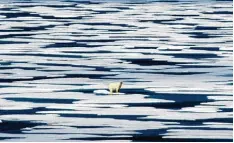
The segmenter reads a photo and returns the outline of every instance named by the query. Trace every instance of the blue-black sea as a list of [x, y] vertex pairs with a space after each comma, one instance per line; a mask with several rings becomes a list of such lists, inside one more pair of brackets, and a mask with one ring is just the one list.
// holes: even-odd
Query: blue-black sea
[[[0, 0], [0, 141], [14, 142], [45, 141], [61, 142], [82, 141], [90, 141], [171, 142], [177, 141], [182, 142], [199, 141], [206, 142], [233, 141], [233, 21], [233, 1], [229, 0]], [[108, 85], [117, 82], [124, 82], [119, 93], [109, 94]]]

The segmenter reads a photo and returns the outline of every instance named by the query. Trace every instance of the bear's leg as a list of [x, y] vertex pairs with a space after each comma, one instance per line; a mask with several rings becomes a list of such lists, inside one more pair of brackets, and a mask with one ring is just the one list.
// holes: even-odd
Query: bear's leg
[[109, 89], [111, 96], [113, 92], [111, 88], [109, 88]]
[[120, 89], [122, 85], [123, 84], [119, 84], [119, 85], [116, 90], [117, 93], [119, 93]]
[[112, 89], [112, 93], [115, 93], [117, 91], [114, 89]]

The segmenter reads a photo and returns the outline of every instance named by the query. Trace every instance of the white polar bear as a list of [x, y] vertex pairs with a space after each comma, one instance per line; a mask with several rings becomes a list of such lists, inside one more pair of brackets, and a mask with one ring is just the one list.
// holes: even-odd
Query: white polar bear
[[109, 89], [111, 95], [114, 91], [115, 92], [118, 93], [123, 83], [124, 82], [118, 82], [114, 83], [110, 83], [109, 85]]

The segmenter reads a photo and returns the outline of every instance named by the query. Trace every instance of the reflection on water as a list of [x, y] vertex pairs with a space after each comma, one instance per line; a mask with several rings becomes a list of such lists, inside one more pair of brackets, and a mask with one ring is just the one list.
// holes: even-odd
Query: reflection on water
[[[119, 0], [91, 1], [70, 0], [42, 1], [35, 0], [29, 1], [9, 0], [0, 2], [0, 140], [9, 141], [89, 141], [93, 140], [142, 141], [232, 141], [233, 110], [232, 91], [233, 82], [232, 65], [232, 1], [208, 1], [188, 0], [174, 1], [159, 0], [123, 1]], [[109, 95], [108, 87], [109, 83], [124, 81], [119, 94]]]

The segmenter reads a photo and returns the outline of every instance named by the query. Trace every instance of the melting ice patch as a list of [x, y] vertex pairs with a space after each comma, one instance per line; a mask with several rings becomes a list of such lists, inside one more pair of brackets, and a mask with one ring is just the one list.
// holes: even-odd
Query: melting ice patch
[[[63, 1], [59, 0], [55, 2], [47, 1], [27, 1], [9, 0], [0, 2], [0, 50], [0, 140], [13, 141], [117, 141], [232, 141], [233, 107], [233, 93], [232, 64], [233, 60], [232, 31], [232, 4], [228, 1], [199, 1], [195, 0], [189, 1], [150, 1], [141, 0], [137, 1], [108, 0], [92, 1]], [[108, 83], [123, 81], [123, 86], [118, 94], [109, 95]]]

